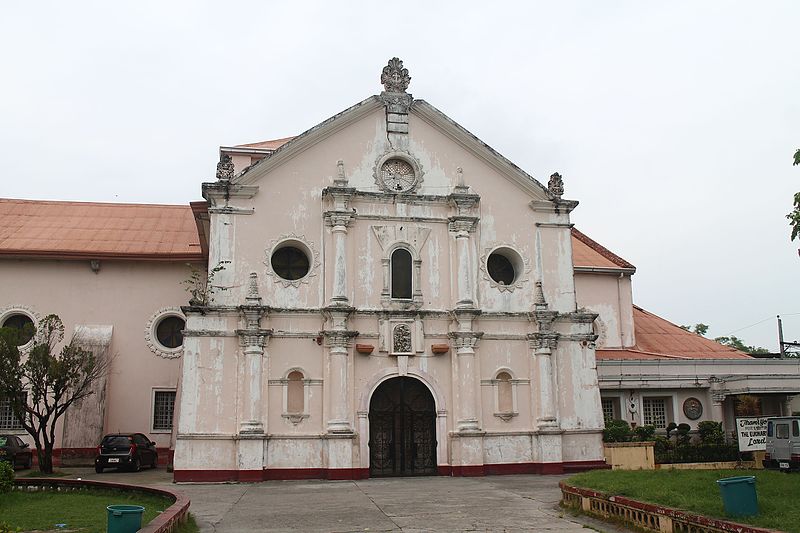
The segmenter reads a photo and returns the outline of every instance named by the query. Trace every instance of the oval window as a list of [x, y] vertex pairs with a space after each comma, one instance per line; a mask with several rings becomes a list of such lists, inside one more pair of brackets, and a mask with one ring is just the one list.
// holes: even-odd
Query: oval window
[[174, 315], [165, 317], [159, 321], [156, 327], [156, 337], [159, 343], [164, 347], [170, 349], [174, 349], [183, 345], [183, 330], [185, 327], [185, 321], [180, 317]]
[[9, 316], [2, 322], [2, 327], [16, 330], [13, 336], [12, 342], [17, 346], [21, 346], [27, 344], [32, 338], [35, 332], [35, 329], [33, 321], [29, 316], [21, 313], [17, 313]]
[[304, 277], [309, 273], [310, 267], [310, 263], [308, 255], [301, 249], [293, 245], [289, 245], [280, 248], [273, 253], [271, 259], [271, 265], [274, 272], [280, 277], [286, 280], [293, 281], [298, 280]]

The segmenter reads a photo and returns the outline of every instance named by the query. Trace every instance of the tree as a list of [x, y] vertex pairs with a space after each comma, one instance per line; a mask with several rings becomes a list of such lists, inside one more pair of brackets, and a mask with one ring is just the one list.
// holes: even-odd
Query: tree
[[[789, 221], [789, 224], [792, 229], [791, 236], [791, 240], [795, 240], [800, 234], [800, 192], [794, 194], [793, 206], [793, 210], [786, 216]], [[794, 155], [794, 159], [793, 166], [800, 165], [800, 149], [797, 149]]]
[[90, 351], [79, 347], [80, 338], [74, 338], [57, 352], [58, 347], [64, 339], [64, 325], [57, 315], [49, 315], [43, 319], [35, 332], [30, 350], [25, 355], [19, 348], [23, 333], [14, 328], [0, 328], [0, 397], [9, 401], [14, 414], [35, 442], [40, 472], [53, 473], [52, 455], [57, 421], [73, 403], [92, 394], [92, 383], [107, 374], [111, 361], [110, 357], [97, 357]]
[[714, 338], [714, 341], [719, 343], [736, 349], [749, 354], [767, 354], [771, 352], [768, 349], [760, 347], [746, 345], [742, 340], [735, 336], [723, 336]]
[[692, 326], [685, 325], [679, 326], [683, 329], [701, 336], [705, 336], [709, 327], [707, 324], [699, 323]]

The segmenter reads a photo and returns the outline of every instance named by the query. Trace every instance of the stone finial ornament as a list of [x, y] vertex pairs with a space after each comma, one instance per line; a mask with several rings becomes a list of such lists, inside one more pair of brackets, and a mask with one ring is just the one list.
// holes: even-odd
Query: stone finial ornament
[[555, 197], [559, 198], [563, 195], [564, 191], [564, 187], [563, 180], [562, 176], [558, 173], [553, 173], [550, 177], [548, 184], [548, 189]]
[[216, 174], [216, 178], [219, 180], [227, 181], [231, 180], [234, 176], [235, 171], [231, 156], [227, 154], [221, 154], [219, 162], [217, 163]]
[[337, 160], [337, 176], [334, 180], [334, 185], [338, 187], [348, 187], [348, 180], [345, 171], [343, 160]]
[[409, 85], [411, 79], [407, 69], [403, 68], [403, 62], [398, 58], [394, 56], [382, 70], [381, 79], [381, 83], [384, 87], [386, 92], [401, 93], [405, 93]]
[[537, 280], [535, 283], [534, 296], [534, 307], [538, 310], [547, 308], [547, 303], [544, 296], [542, 282]]
[[249, 278], [248, 289], [246, 299], [249, 304], [259, 305], [261, 299], [259, 294], [257, 274], [256, 272], [252, 272], [249, 274]]

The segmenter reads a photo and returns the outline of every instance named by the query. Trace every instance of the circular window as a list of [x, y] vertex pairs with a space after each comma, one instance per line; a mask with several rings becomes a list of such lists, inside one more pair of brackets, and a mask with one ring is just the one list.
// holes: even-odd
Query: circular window
[[20, 313], [16, 313], [8, 316], [2, 323], [2, 327], [17, 330], [16, 337], [13, 341], [17, 347], [27, 344], [32, 338], [35, 332], [35, 327], [32, 319], [27, 315]]
[[174, 349], [183, 345], [183, 335], [182, 331], [185, 327], [185, 322], [183, 318], [173, 315], [165, 317], [159, 321], [156, 327], [156, 337], [159, 343], [164, 347], [170, 349]]
[[380, 174], [382, 182], [386, 189], [393, 192], [405, 192], [409, 191], [414, 187], [416, 180], [414, 169], [408, 162], [400, 159], [390, 159], [382, 164]]
[[273, 271], [280, 277], [285, 280], [294, 281], [305, 277], [310, 272], [310, 263], [309, 256], [304, 249], [300, 248], [299, 243], [291, 242], [280, 247], [273, 252], [270, 261]]
[[491, 278], [497, 283], [505, 285], [511, 285], [514, 281], [516, 276], [512, 262], [505, 256], [498, 253], [491, 253], [487, 261], [487, 270]]

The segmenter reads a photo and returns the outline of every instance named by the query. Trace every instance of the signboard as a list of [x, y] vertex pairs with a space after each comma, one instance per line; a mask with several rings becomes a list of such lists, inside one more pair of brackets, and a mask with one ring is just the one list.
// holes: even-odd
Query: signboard
[[766, 448], [767, 422], [767, 417], [745, 417], [741, 418], [736, 418], [736, 427], [739, 451], [764, 451]]

